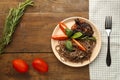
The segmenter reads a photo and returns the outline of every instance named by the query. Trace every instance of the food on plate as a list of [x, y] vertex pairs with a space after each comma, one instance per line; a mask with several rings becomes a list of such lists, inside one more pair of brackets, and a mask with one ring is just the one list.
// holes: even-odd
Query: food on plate
[[[81, 63], [85, 61], [90, 60], [91, 55], [94, 48], [96, 44], [96, 38], [93, 36], [94, 32], [91, 26], [91, 25], [84, 21], [77, 18], [73, 21], [75, 21], [75, 24], [73, 25], [71, 25], [71, 29], [69, 29], [65, 23], [61, 22], [60, 21], [59, 26], [60, 30], [64, 33], [64, 40], [63, 38], [63, 34], [61, 35], [62, 34], [57, 34], [58, 37], [57, 38], [53, 38], [54, 37], [57, 35], [52, 35], [52, 38], [52, 39], [57, 40], [58, 40], [58, 43], [55, 48], [58, 53], [63, 60], [64, 58], [64, 61], [68, 61], [76, 63], [82, 62]], [[68, 37], [66, 38], [65, 39], [65, 34]]]
[[12, 62], [13, 67], [17, 72], [22, 73], [28, 72], [29, 67], [28, 66], [28, 65], [24, 60], [20, 59], [14, 59]]
[[66, 33], [66, 29], [68, 28], [65, 24], [61, 22], [62, 23], [59, 23], [60, 30], [61, 29], [64, 33], [65, 35]]
[[55, 35], [51, 37], [53, 38], [51, 39], [58, 40], [67, 40], [68, 39], [67, 35]]
[[80, 31], [81, 32], [85, 35], [90, 37], [91, 36], [92, 36], [94, 32], [93, 31], [92, 27], [90, 26], [91, 25], [83, 21], [79, 21], [79, 19], [75, 19], [75, 25], [73, 25], [77, 28], [73, 29], [74, 32], [76, 32]]
[[80, 50], [85, 51], [86, 51], [86, 49], [81, 43], [74, 39], [71, 40], [75, 43], [76, 43], [76, 44]]
[[35, 58], [32, 63], [32, 65], [34, 68], [35, 69], [39, 72], [44, 73], [48, 72], [48, 65], [43, 59], [39, 58]]

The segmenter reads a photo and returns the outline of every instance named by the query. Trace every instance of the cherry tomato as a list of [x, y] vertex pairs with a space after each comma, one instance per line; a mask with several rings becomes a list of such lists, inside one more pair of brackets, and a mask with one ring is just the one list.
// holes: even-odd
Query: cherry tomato
[[65, 35], [54, 35], [53, 34], [52, 39], [57, 40], [65, 40], [69, 38]]
[[40, 58], [37, 58], [33, 60], [32, 65], [36, 71], [37, 70], [39, 72], [43, 73], [48, 72], [48, 65], [44, 60]]
[[20, 59], [16, 59], [12, 61], [13, 68], [18, 72], [23, 73], [27, 72], [29, 67], [28, 66], [28, 65], [24, 60]]

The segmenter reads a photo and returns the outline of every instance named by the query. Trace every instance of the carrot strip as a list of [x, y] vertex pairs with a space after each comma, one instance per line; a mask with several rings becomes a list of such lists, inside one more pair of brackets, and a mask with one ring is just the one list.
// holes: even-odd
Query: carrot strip
[[69, 27], [65, 26], [67, 25], [62, 22], [60, 22], [59, 25], [60, 28], [65, 35], [66, 33], [66, 29]]
[[79, 49], [84, 50], [82, 51], [86, 51], [86, 49], [81, 43], [74, 39], [71, 40], [78, 45]]
[[67, 40], [68, 39], [67, 35], [53, 35], [51, 38], [55, 40]]

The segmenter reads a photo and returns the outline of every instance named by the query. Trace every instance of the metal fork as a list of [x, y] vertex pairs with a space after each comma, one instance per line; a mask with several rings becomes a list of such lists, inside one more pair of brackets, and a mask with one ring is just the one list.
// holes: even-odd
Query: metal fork
[[108, 37], [107, 52], [106, 61], [107, 66], [110, 66], [111, 64], [111, 60], [110, 47], [110, 34], [112, 30], [112, 16], [106, 16], [105, 21], [105, 29], [107, 33]]

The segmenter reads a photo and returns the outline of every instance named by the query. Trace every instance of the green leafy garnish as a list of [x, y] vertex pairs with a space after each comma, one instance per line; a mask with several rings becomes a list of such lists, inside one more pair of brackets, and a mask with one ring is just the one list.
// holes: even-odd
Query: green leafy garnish
[[94, 37], [89, 37], [89, 40], [97, 41], [95, 40], [97, 39], [93, 36]]
[[66, 35], [69, 37], [71, 37], [73, 33], [73, 31], [72, 30], [67, 28], [66, 31]]
[[81, 32], [77, 32], [71, 37], [75, 39], [81, 37], [82, 35], [82, 33]]
[[15, 30], [21, 19], [21, 18], [24, 14], [24, 12], [27, 6], [32, 6], [33, 5], [33, 1], [29, 0], [25, 0], [24, 2], [20, 3], [18, 7], [16, 8], [11, 8], [7, 17], [5, 21], [5, 24], [3, 32], [2, 37], [0, 41], [0, 55], [2, 53], [4, 49], [10, 42], [12, 38], [12, 36]]
[[86, 40], [91, 40], [96, 41], [96, 39], [93, 35], [93, 37], [85, 36], [86, 37], [82, 37], [81, 39]]
[[72, 51], [73, 50], [73, 46], [71, 41], [69, 40], [68, 39], [65, 43], [66, 48], [68, 51]]

